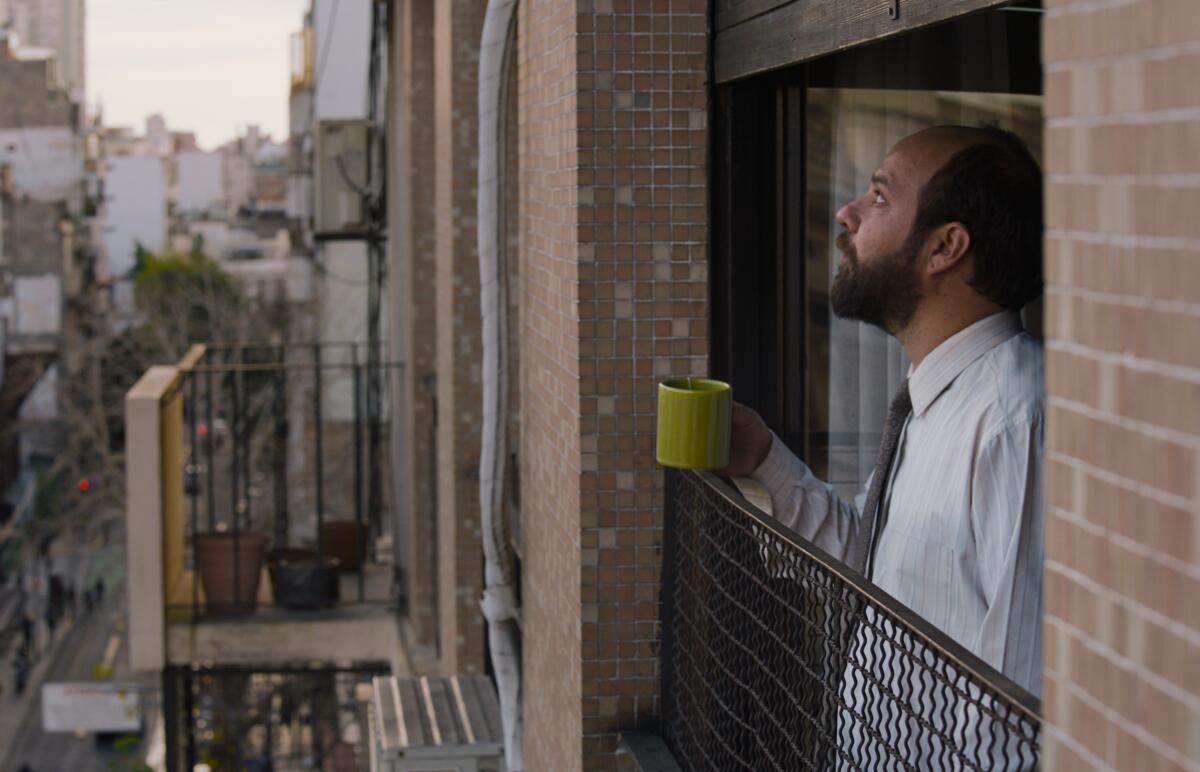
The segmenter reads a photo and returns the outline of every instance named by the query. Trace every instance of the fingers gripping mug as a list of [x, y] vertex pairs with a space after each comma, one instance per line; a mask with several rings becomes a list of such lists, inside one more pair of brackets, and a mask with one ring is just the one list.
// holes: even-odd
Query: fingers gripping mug
[[713, 469], [728, 465], [730, 439], [730, 423], [732, 407], [732, 390], [728, 383], [710, 379], [686, 377], [663, 381], [659, 384], [656, 455], [658, 463], [669, 467], [693, 469]]

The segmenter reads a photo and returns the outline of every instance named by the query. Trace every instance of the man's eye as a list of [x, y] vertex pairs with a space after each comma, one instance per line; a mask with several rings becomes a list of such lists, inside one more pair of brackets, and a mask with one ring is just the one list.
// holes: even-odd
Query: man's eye
[[881, 192], [874, 192], [874, 204], [882, 204], [886, 202]]

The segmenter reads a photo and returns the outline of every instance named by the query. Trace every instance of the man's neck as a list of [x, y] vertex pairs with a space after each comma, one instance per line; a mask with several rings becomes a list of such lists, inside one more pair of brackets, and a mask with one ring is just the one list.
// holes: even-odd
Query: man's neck
[[984, 318], [1003, 310], [999, 305], [990, 304], [975, 304], [952, 309], [919, 309], [910, 322], [904, 328], [893, 333], [904, 349], [914, 371], [926, 357], [943, 342], [959, 332]]

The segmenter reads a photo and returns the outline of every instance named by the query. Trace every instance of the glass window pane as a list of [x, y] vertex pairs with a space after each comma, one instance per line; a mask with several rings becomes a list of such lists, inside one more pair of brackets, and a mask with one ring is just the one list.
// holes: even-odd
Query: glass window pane
[[806, 95], [805, 185], [807, 245], [805, 257], [807, 382], [805, 413], [806, 440], [805, 457], [816, 473], [846, 495], [854, 495], [872, 470], [890, 395], [907, 374], [909, 363], [896, 340], [875, 327], [834, 317], [829, 306], [829, 290], [837, 268], [838, 255], [834, 241], [840, 229], [834, 218], [839, 206], [861, 194], [869, 185], [870, 176], [896, 141], [921, 129], [939, 124], [996, 125], [1019, 134], [1040, 162], [1042, 125], [1041, 96], [953, 91], [843, 88], [809, 88]]

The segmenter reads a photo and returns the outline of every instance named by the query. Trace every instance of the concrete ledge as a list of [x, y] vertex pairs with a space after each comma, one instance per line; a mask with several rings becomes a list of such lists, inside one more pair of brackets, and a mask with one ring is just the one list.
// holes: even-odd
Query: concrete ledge
[[632, 757], [635, 769], [641, 772], [683, 772], [661, 737], [653, 733], [637, 731], [621, 731], [619, 751]]
[[169, 664], [178, 665], [201, 663], [208, 665], [238, 664], [265, 665], [315, 661], [338, 663], [386, 661], [391, 663], [394, 675], [408, 674], [408, 663], [399, 634], [395, 611], [385, 605], [372, 606], [364, 605], [321, 612], [296, 612], [268, 609], [247, 616], [222, 620], [180, 621], [169, 623], [167, 631], [167, 659]]

